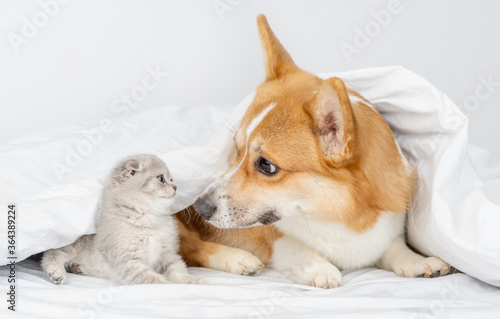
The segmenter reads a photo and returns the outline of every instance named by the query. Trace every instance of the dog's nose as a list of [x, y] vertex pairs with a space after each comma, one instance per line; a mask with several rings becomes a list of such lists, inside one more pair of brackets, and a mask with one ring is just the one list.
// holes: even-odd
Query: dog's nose
[[195, 210], [204, 218], [208, 221], [214, 213], [216, 209], [216, 207], [208, 202], [203, 196], [201, 196], [195, 201], [194, 206]]

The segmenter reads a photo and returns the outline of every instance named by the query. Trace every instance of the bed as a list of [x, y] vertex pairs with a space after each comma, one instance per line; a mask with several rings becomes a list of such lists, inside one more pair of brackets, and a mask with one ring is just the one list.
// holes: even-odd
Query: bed
[[[447, 97], [423, 78], [401, 67], [387, 67], [334, 74], [371, 101], [389, 123], [402, 150], [419, 170], [419, 187], [407, 223], [409, 244], [424, 254], [439, 256], [459, 270], [443, 278], [401, 278], [390, 272], [372, 268], [344, 273], [344, 286], [328, 290], [295, 284], [277, 272], [265, 268], [259, 275], [245, 277], [203, 268], [189, 268], [190, 273], [206, 278], [208, 285], [150, 285], [118, 286], [106, 280], [70, 274], [65, 285], [53, 285], [41, 270], [38, 261], [29, 257], [49, 249], [69, 244], [81, 235], [93, 233], [96, 209], [101, 188], [101, 179], [117, 160], [127, 155], [146, 152], [159, 155], [169, 166], [179, 188], [176, 210], [190, 206], [212, 180], [224, 172], [233, 156], [232, 133], [252, 99], [252, 93], [237, 106], [165, 106], [119, 118], [105, 118], [98, 122], [54, 128], [23, 137], [0, 146], [0, 166], [2, 170], [0, 206], [7, 212], [9, 205], [16, 205], [16, 244], [12, 255], [4, 248], [0, 253], [0, 287], [6, 301], [0, 311], [2, 318], [14, 315], [10, 307], [11, 291], [15, 291], [15, 316], [21, 318], [64, 318], [73, 317], [96, 318], [260, 318], [269, 317], [424, 318], [468, 318], [480, 314], [482, 318], [499, 318], [500, 309], [500, 161], [485, 150], [467, 144], [467, 120]], [[7, 244], [8, 218], [0, 220], [2, 239]], [[11, 287], [10, 277], [15, 279], [15, 288]], [[15, 269], [8, 264], [15, 260]]]

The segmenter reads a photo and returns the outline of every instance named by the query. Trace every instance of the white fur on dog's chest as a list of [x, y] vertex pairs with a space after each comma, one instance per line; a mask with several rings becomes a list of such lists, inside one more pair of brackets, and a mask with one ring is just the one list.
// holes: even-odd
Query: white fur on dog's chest
[[284, 233], [298, 239], [308, 246], [314, 249], [325, 257], [333, 264], [341, 269], [350, 270], [373, 266], [387, 249], [394, 238], [403, 232], [406, 214], [402, 213], [398, 214], [383, 212], [380, 216], [378, 221], [373, 228], [360, 233], [348, 229], [344, 224], [323, 222], [311, 220], [304, 222], [304, 220], [283, 220], [276, 223], [276, 226]]

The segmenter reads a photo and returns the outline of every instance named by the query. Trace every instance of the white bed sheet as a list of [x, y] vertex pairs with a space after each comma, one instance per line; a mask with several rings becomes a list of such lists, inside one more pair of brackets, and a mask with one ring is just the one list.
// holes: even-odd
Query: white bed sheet
[[[344, 274], [344, 286], [327, 290], [294, 284], [278, 272], [265, 269], [257, 276], [247, 277], [201, 268], [189, 268], [190, 273], [205, 277], [209, 285], [151, 285], [117, 286], [106, 280], [70, 274], [65, 285], [53, 285], [42, 272], [37, 262], [28, 260], [19, 264], [16, 270], [17, 286], [17, 310], [14, 316], [5, 303], [0, 309], [1, 318], [158, 318], [350, 318], [413, 318], [417, 319], [432, 318], [500, 318], [500, 290], [464, 274], [454, 274], [446, 277], [429, 279], [424, 278], [414, 279], [401, 278], [390, 272], [371, 268]], [[7, 286], [5, 280], [0, 280], [0, 294], [6, 296]], [[0, 269], [0, 278], [5, 278], [10, 270], [3, 265]]]
[[[93, 278], [70, 275], [68, 283], [62, 286], [51, 285], [37, 264], [28, 260], [17, 265], [18, 316], [23, 317], [87, 317], [92, 318], [137, 317], [236, 317], [247, 318], [308, 316], [312, 318], [339, 315], [346, 317], [419, 318], [439, 317], [468, 318], [479, 312], [483, 318], [500, 318], [500, 290], [462, 273], [435, 279], [404, 279], [382, 270], [368, 269], [345, 274], [345, 285], [339, 289], [325, 290], [292, 284], [281, 274], [268, 270], [255, 277], [242, 277], [206, 269], [190, 269], [194, 273], [208, 278], [208, 286], [128, 286], [116, 290], [109, 282]], [[174, 106], [158, 108], [122, 119], [113, 119], [115, 129], [107, 134], [67, 173], [59, 178], [53, 169], [53, 162], [67, 164], [68, 154], [87, 139], [85, 133], [92, 132], [93, 125], [72, 126], [44, 131], [0, 146], [0, 208], [11, 202], [18, 204], [18, 244], [16, 253], [20, 260], [39, 252], [69, 244], [83, 234], [94, 232], [94, 211], [101, 189], [99, 181], [120, 157], [141, 152], [157, 154], [166, 160], [179, 187], [177, 209], [190, 205], [209, 183], [226, 169], [233, 149], [231, 133], [252, 97], [251, 95], [236, 108], [230, 106], [184, 107]], [[394, 130], [402, 148], [420, 167], [423, 201], [430, 207], [418, 207], [410, 213], [410, 241], [423, 251], [440, 257], [476, 277], [496, 285], [500, 283], [500, 223], [495, 222], [500, 216], [500, 161], [494, 160], [486, 150], [467, 148], [467, 121], [447, 98], [425, 80], [400, 67], [354, 71], [341, 74], [347, 84], [375, 103]], [[6, 296], [8, 267], [2, 266], [0, 270], [0, 293]], [[6, 243], [6, 218], [0, 220], [0, 241]], [[101, 298], [98, 311], [92, 312], [92, 298]], [[6, 264], [7, 250], [0, 248], [0, 264]], [[0, 314], [10, 314], [6, 302]], [[449, 198], [454, 191], [459, 200]]]

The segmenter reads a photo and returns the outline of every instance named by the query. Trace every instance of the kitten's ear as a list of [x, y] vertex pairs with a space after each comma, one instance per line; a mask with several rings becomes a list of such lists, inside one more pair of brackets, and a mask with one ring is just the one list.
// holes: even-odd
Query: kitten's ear
[[142, 162], [136, 158], [132, 158], [124, 160], [117, 165], [112, 171], [110, 175], [110, 180], [111, 184], [119, 185], [124, 182], [128, 179], [135, 175], [135, 173], [142, 170], [144, 166]]
[[127, 161], [125, 165], [123, 172], [122, 170], [123, 176], [123, 177], [128, 178], [134, 176], [137, 171], [141, 171], [143, 167], [142, 163], [136, 159], [132, 159], [128, 161]]

